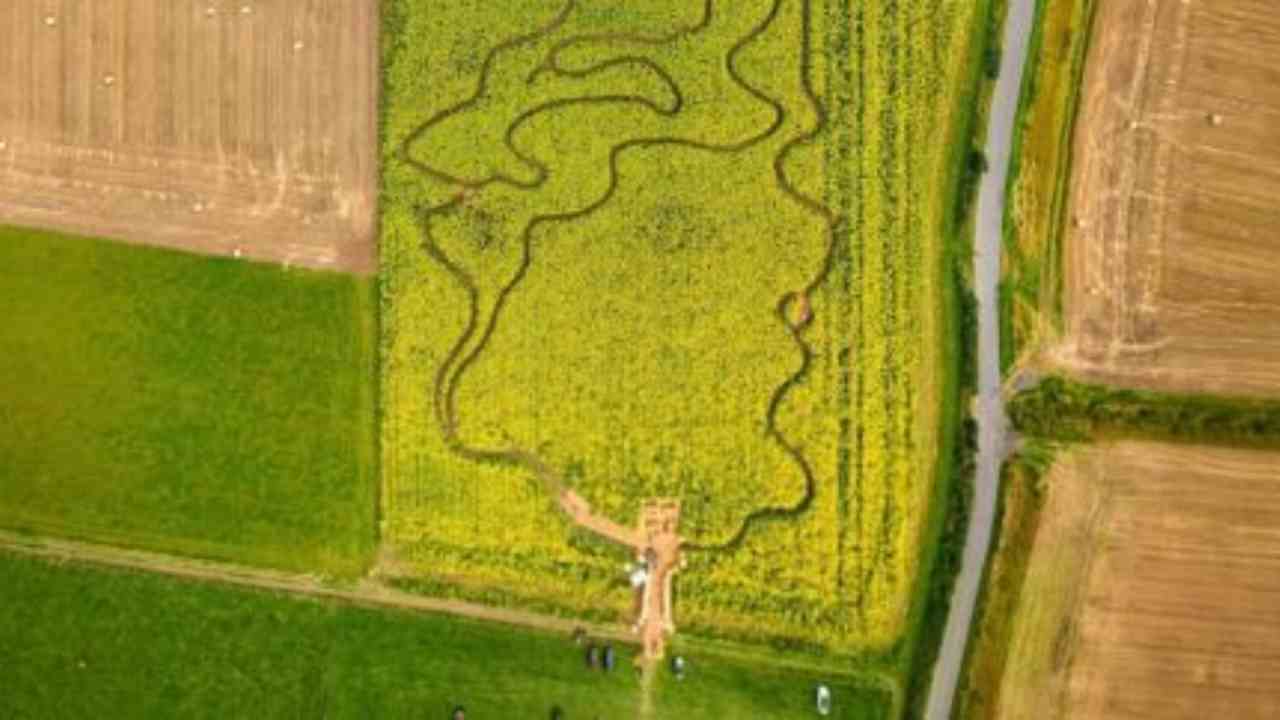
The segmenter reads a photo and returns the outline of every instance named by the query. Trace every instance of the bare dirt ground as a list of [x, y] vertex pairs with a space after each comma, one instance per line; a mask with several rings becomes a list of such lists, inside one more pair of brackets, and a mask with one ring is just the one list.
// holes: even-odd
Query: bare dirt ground
[[1280, 717], [1280, 569], [1280, 453], [1141, 443], [1075, 450], [1049, 475], [1050, 498], [1046, 503], [1016, 621], [1014, 641], [1000, 696], [1001, 718], [1137, 719], [1198, 720], [1205, 718], [1259, 719]]
[[374, 229], [377, 171], [378, 10], [374, 0], [10, 0], [0, 5], [0, 222], [42, 227], [217, 254], [229, 254], [314, 267], [372, 272], [375, 260]]
[[1269, 0], [1117, 0], [1100, 4], [1088, 63], [1076, 136], [1065, 245], [1066, 339], [1050, 356], [1055, 363], [1090, 379], [1161, 390], [1280, 395], [1280, 242], [1274, 232], [1280, 221], [1280, 37], [1274, 3]]

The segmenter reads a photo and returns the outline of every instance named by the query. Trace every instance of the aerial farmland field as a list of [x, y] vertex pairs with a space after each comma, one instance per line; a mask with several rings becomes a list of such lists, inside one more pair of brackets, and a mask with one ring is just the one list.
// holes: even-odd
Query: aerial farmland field
[[885, 650], [901, 637], [926, 552], [946, 407], [954, 403], [947, 347], [955, 155], [947, 141], [968, 116], [974, 30], [987, 22], [983, 4], [756, 0], [737, 3], [668, 1], [607, 7], [593, 2], [529, 2], [496, 11], [480, 3], [399, 0], [384, 9], [383, 385], [383, 575], [425, 591], [596, 617], [627, 618], [632, 594], [616, 580], [628, 555], [576, 529], [556, 508], [570, 494], [614, 524], [633, 527], [647, 498], [676, 499], [687, 567], [679, 574], [676, 623], [701, 634], [798, 643], [847, 651]]
[[[444, 716], [463, 703], [475, 717], [606, 717], [800, 720], [816, 712], [845, 720], [922, 720], [935, 659], [954, 676], [963, 656], [941, 640], [969, 614], [946, 612], [961, 564], [977, 588], [965, 534], [979, 432], [966, 415], [974, 387], [978, 299], [970, 292], [974, 198], [998, 197], [1002, 182], [982, 183], [987, 108], [1000, 68], [1004, 0], [190, 0], [15, 0], [0, 7], [0, 377], [0, 717], [353, 717]], [[607, 661], [581, 645], [616, 644]]]
[[1065, 338], [1049, 353], [1052, 363], [1090, 380], [1169, 391], [1275, 395], [1280, 393], [1280, 285], [1280, 246], [1270, 236], [1280, 216], [1280, 122], [1280, 83], [1275, 82], [1280, 31], [1273, 21], [1274, 6], [1259, 0], [1225, 0], [1221, 2], [1100, 3], [1075, 134], [1072, 183], [1066, 214], [1064, 273]]
[[325, 574], [357, 575], [371, 563], [375, 543], [376, 461], [374, 433], [375, 298], [369, 277], [281, 268], [277, 266], [0, 226], [0, 462], [0, 527]]
[[224, 255], [234, 254], [313, 267], [372, 272], [376, 190], [377, 4], [359, 0], [308, 0], [304, 2], [174, 2], [170, 0], [7, 0], [0, 9], [0, 186], [0, 218], [6, 222]]
[[993, 552], [956, 715], [961, 720], [1136, 718], [1271, 718], [1280, 713], [1276, 595], [1280, 461], [1277, 407], [1280, 300], [1275, 281], [1280, 259], [1271, 231], [1278, 219], [1276, 40], [1280, 39], [1270, 5], [1249, 0], [1178, 2], [1045, 0], [1040, 7], [1037, 66], [1024, 103], [1019, 175], [1010, 188], [1003, 295], [1005, 368], [1019, 370], [1009, 413], [1023, 440], [1006, 470], [1000, 540]]
[[[559, 705], [569, 717], [634, 717], [642, 687], [633, 672], [591, 673], [582, 664], [582, 649], [562, 635], [439, 616], [377, 611], [250, 590], [199, 584], [153, 575], [0, 554], [0, 597], [22, 601], [0, 603], [0, 656], [6, 658], [5, 692], [0, 693], [0, 716], [51, 718], [96, 716], [106, 706], [118, 717], [228, 717], [291, 718], [317, 716], [345, 718], [394, 717], [444, 718], [458, 704], [480, 718], [544, 718]], [[683, 682], [665, 675], [654, 684], [654, 717], [803, 719], [813, 715], [804, 689], [816, 681], [812, 673], [754, 667], [712, 654], [690, 655], [693, 669]], [[842, 720], [882, 720], [890, 717], [887, 693], [846, 679], [827, 677], [837, 699], [832, 717]], [[632, 649], [620, 646], [622, 662], [630, 662]]]
[[[968, 718], [1059, 718], [1072, 720], [1102, 718], [1273, 718], [1280, 710], [1280, 674], [1274, 656], [1280, 621], [1273, 598], [1280, 589], [1280, 489], [1276, 475], [1280, 453], [1136, 442], [1065, 450], [1043, 481], [1041, 505], [1012, 614], [988, 617], [988, 623], [1009, 623], [1007, 654], [1002, 674], [981, 691], [981, 711], [963, 715]], [[999, 550], [1004, 556], [1027, 538], [1012, 538]]]
[[370, 566], [376, 545], [376, 346], [375, 243], [377, 66], [377, 7], [353, 0], [169, 3], [152, 0], [56, 1], [15, 0], [0, 9], [0, 371], [0, 527], [330, 575], [355, 576]]

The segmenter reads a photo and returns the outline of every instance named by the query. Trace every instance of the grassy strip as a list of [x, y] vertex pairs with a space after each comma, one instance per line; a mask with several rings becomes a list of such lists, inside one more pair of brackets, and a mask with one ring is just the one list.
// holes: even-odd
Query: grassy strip
[[370, 281], [353, 276], [305, 271], [27, 230], [0, 227], [0, 348], [0, 515], [0, 525], [136, 547], [333, 575], [358, 574], [368, 565], [375, 545], [376, 456], [373, 429], [374, 301]]
[[[558, 705], [568, 718], [633, 717], [642, 689], [630, 669], [632, 648], [619, 647], [619, 671], [608, 675], [584, 670], [580, 649], [565, 637], [438, 616], [380, 611], [130, 572], [50, 563], [44, 560], [0, 554], [0, 656], [6, 659], [5, 693], [0, 694], [0, 716], [54, 718], [102, 716], [123, 717], [404, 717], [445, 718], [454, 704], [464, 704], [473, 718], [545, 718]], [[801, 670], [763, 671], [735, 660], [707, 654], [692, 654], [687, 680], [677, 683], [663, 673], [654, 685], [656, 717], [705, 718], [803, 718], [812, 716], [812, 687], [821, 677]], [[888, 693], [853, 679], [835, 680], [836, 717], [851, 720], [887, 719]]]
[[969, 75], [973, 93], [968, 100], [971, 111], [962, 122], [957, 138], [970, 138], [967, 144], [952, 143], [954, 177], [958, 178], [958, 186], [953, 197], [954, 216], [951, 221], [959, 228], [967, 228], [973, 221], [973, 212], [983, 177], [989, 168], [984, 150], [992, 99], [997, 84], [1003, 52], [1001, 45], [1008, 0], [986, 0], [986, 8], [976, 14], [973, 35], [974, 46], [969, 67]]
[[[41, 560], [0, 555], [0, 574], [7, 580], [0, 594], [0, 655], [6, 658], [5, 692], [0, 695], [0, 717], [111, 717], [405, 717], [446, 718], [453, 705], [463, 702], [474, 717], [543, 718], [557, 702], [573, 717], [629, 716], [639, 686], [632, 673], [586, 674], [572, 641], [563, 638], [443, 617], [382, 612], [129, 572], [50, 564]], [[630, 650], [623, 648], [622, 667], [630, 660]]]
[[[940, 457], [939, 493], [931, 504], [931, 516], [936, 516], [938, 526], [934, 550], [928, 566], [927, 584], [915, 593], [918, 615], [907, 641], [911, 649], [902, 665], [906, 686], [906, 718], [920, 718], [924, 716], [933, 669], [939, 654], [950, 608], [952, 592], [961, 568], [971, 506], [976, 465], [976, 423], [963, 412], [967, 404], [954, 401], [956, 406], [947, 408], [945, 415], [950, 424], [945, 447], [947, 455]], [[960, 308], [961, 348], [954, 356], [962, 368], [972, 365], [976, 338], [976, 301], [958, 277], [953, 284], [956, 306]], [[974, 384], [973, 375], [953, 369], [953, 374], [962, 379], [964, 398], [972, 395]]]
[[974, 149], [983, 147], [990, 104], [999, 68], [1000, 44], [1006, 7], [1004, 0], [987, 0], [975, 16], [968, 73], [970, 90], [959, 106], [971, 108], [971, 112], [959, 114], [952, 136], [969, 140], [953, 143], [948, 182], [956, 211], [949, 224], [943, 273], [944, 290], [943, 317], [945, 351], [941, 353], [943, 384], [938, 472], [926, 530], [925, 552], [916, 586], [909, 629], [899, 656], [905, 683], [904, 718], [923, 718], [934, 665], [939, 654], [954, 586], [960, 571], [971, 505], [976, 452], [975, 428], [967, 413], [968, 401], [977, 386], [977, 303], [968, 279], [972, 248], [974, 199], [981, 181], [981, 173], [974, 174]]
[[732, 660], [723, 656], [694, 653], [684, 655], [694, 670], [682, 681], [676, 681], [664, 673], [654, 702], [655, 718], [705, 718], [712, 720], [735, 718], [815, 718], [814, 697], [817, 682], [823, 682], [832, 688], [833, 710], [829, 716], [843, 720], [891, 720], [893, 707], [891, 690], [868, 680], [780, 668], [768, 663]]
[[966, 654], [965, 664], [952, 715], [957, 720], [995, 719], [1001, 680], [1003, 676], [1011, 641], [1012, 623], [1025, 577], [1044, 499], [1041, 480], [1053, 458], [1043, 445], [1036, 445], [1027, 453], [1011, 460], [1003, 469], [994, 534]]
[[1004, 275], [1001, 288], [1002, 372], [1007, 372], [1024, 352], [1034, 347], [1044, 333], [1061, 327], [1062, 277], [1061, 269], [1062, 238], [1071, 169], [1071, 146], [1096, 0], [1037, 0], [1036, 16], [1014, 137], [1004, 225]]
[[1174, 394], [1090, 385], [1055, 376], [1044, 380], [1036, 387], [1020, 394], [1011, 401], [1008, 410], [1015, 427], [1023, 434], [1062, 441], [1082, 441], [1104, 437], [1110, 439], [1125, 437], [1257, 447], [1280, 447], [1280, 401]]

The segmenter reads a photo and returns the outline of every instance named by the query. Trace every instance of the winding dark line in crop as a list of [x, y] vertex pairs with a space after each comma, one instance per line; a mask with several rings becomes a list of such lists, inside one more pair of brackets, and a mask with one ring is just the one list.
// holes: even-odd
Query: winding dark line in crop
[[[774, 24], [783, 0], [775, 0], [767, 17], [728, 51], [724, 67], [735, 83], [773, 110], [774, 120], [760, 133], [735, 143], [719, 145], [671, 137], [642, 138], [614, 145], [609, 156], [610, 177], [607, 189], [595, 202], [575, 211], [534, 216], [521, 235], [522, 260], [511, 280], [500, 290], [481, 336], [466, 356], [458, 358], [474, 336], [479, 322], [479, 290], [474, 279], [439, 248], [432, 238], [430, 223], [433, 216], [454, 210], [462, 201], [458, 197], [424, 212], [425, 249], [463, 285], [470, 298], [468, 326], [438, 370], [435, 385], [437, 418], [453, 451], [472, 460], [521, 464], [532, 469], [552, 492], [558, 493], [564, 485], [537, 455], [517, 448], [496, 450], [468, 447], [457, 436], [456, 392], [462, 377], [485, 349], [496, 328], [501, 311], [532, 265], [532, 235], [543, 224], [581, 219], [607, 205], [620, 184], [619, 157], [629, 149], [674, 146], [721, 153], [738, 153], [770, 138], [781, 128], [787, 114], [781, 104], [750, 84], [737, 70], [736, 56]], [[826, 282], [832, 271], [840, 225], [846, 221], [825, 205], [799, 191], [786, 175], [785, 164], [793, 151], [819, 137], [829, 124], [827, 110], [813, 89], [811, 74], [811, 0], [803, 3], [801, 48], [802, 82], [806, 98], [819, 117], [813, 128], [787, 142], [775, 157], [772, 168], [780, 190], [807, 211], [821, 218], [827, 227], [827, 245], [822, 265], [800, 292], [788, 292], [776, 302], [777, 318], [787, 329], [801, 356], [801, 366], [773, 390], [766, 414], [766, 434], [801, 470], [806, 484], [802, 498], [792, 505], [764, 507], [750, 513], [727, 541], [712, 544], [684, 543], [690, 551], [726, 551], [738, 548], [752, 529], [772, 520], [791, 519], [809, 510], [816, 494], [816, 476], [805, 454], [777, 428], [777, 415], [789, 391], [809, 376], [815, 353], [803, 336], [808, 323], [790, 324], [786, 309], [802, 296], [806, 298]], [[707, 0], [702, 22], [658, 39], [621, 35], [580, 36], [560, 42], [529, 77], [530, 82], [545, 72], [578, 78], [627, 64], [644, 65], [664, 80], [675, 98], [670, 107], [662, 107], [643, 97], [624, 95], [570, 98], [549, 101], [524, 111], [508, 126], [505, 139], [508, 149], [538, 172], [535, 181], [524, 182], [499, 174], [480, 180], [467, 181], [433, 169], [409, 157], [408, 147], [435, 125], [475, 104], [484, 95], [493, 58], [500, 52], [536, 40], [562, 24], [574, 4], [571, 0], [559, 17], [539, 33], [525, 35], [495, 47], [486, 58], [478, 91], [467, 101], [430, 119], [407, 138], [401, 149], [402, 159], [432, 177], [470, 189], [480, 189], [492, 183], [503, 183], [530, 190], [545, 184], [549, 170], [544, 163], [518, 149], [513, 137], [522, 125], [541, 114], [579, 104], [636, 103], [664, 116], [675, 116], [683, 106], [683, 96], [671, 76], [652, 60], [638, 56], [622, 56], [574, 71], [559, 65], [558, 52], [580, 41], [617, 40], [659, 45], [706, 28], [712, 19], [712, 0]]]
[[[575, 0], [567, 0], [556, 16], [546, 24], [529, 33], [512, 37], [492, 47], [483, 60], [476, 88], [470, 97], [456, 105], [438, 112], [416, 128], [401, 143], [398, 154], [400, 161], [429, 177], [440, 182], [456, 185], [469, 190], [478, 190], [493, 182], [501, 182], [504, 178], [496, 176], [473, 182], [449, 174], [412, 158], [410, 147], [432, 128], [476, 105], [487, 93], [489, 75], [496, 58], [503, 53], [534, 42], [556, 31], [565, 23], [575, 6]], [[441, 392], [451, 367], [476, 330], [479, 320], [479, 288], [469, 274], [444, 253], [431, 238], [431, 219], [436, 215], [451, 211], [462, 204], [462, 196], [456, 196], [450, 200], [427, 209], [419, 209], [425, 241], [422, 248], [463, 287], [468, 296], [468, 320], [463, 332], [439, 367], [433, 384], [434, 394], [433, 405], [438, 422], [446, 431], [446, 438], [452, 446], [452, 420], [444, 414]]]
[[806, 318], [794, 324], [788, 320], [787, 311], [790, 304], [813, 293], [827, 281], [832, 272], [840, 229], [846, 221], [823, 203], [804, 194], [792, 184], [785, 171], [786, 158], [798, 147], [811, 143], [825, 131], [829, 123], [828, 111], [813, 88], [811, 73], [811, 0], [803, 0], [800, 58], [802, 86], [807, 100], [817, 114], [817, 120], [811, 129], [787, 142], [774, 158], [773, 169], [778, 187], [789, 197], [807, 211], [821, 218], [827, 228], [827, 246], [821, 266], [801, 291], [787, 293], [778, 300], [776, 311], [780, 322], [785, 326], [801, 354], [801, 366], [776, 388], [770, 400], [766, 416], [766, 433], [792, 460], [801, 470], [805, 481], [804, 495], [795, 503], [788, 506], [772, 506], [758, 509], [748, 514], [736, 532], [728, 540], [717, 543], [684, 543], [683, 548], [692, 551], [726, 552], [738, 549], [752, 529], [769, 522], [792, 519], [806, 512], [811, 506], [816, 494], [816, 479], [812, 467], [801, 448], [789, 441], [777, 426], [777, 414], [789, 391], [806, 379], [812, 367], [815, 352], [803, 336], [810, 323]]
[[552, 72], [558, 75], [570, 77], [582, 77], [591, 72], [591, 68], [576, 70], [570, 70], [560, 66], [559, 54], [573, 45], [611, 41], [650, 46], [660, 46], [672, 43], [689, 36], [699, 33], [709, 27], [713, 17], [713, 0], [704, 0], [703, 13], [698, 22], [661, 36], [647, 36], [634, 33], [606, 33], [584, 34], [568, 38], [557, 43], [549, 50], [542, 63], [531, 72], [528, 79], [532, 82], [545, 72]]
[[[521, 262], [514, 276], [499, 292], [484, 331], [471, 351], [461, 359], [448, 383], [445, 398], [447, 416], [452, 420], [456, 419], [456, 393], [462, 376], [485, 348], [495, 329], [501, 312], [512, 292], [525, 277], [532, 263], [532, 237], [537, 228], [544, 224], [581, 219], [604, 207], [613, 197], [620, 183], [619, 158], [625, 152], [633, 148], [647, 148], [663, 146], [682, 147], [717, 153], [738, 153], [766, 140], [779, 130], [785, 120], [785, 111], [780, 103], [749, 84], [739, 73], [736, 66], [737, 55], [767, 30], [778, 14], [782, 0], [774, 0], [768, 16], [735, 44], [726, 55], [725, 67], [732, 79], [749, 94], [773, 108], [774, 117], [770, 125], [755, 135], [735, 143], [720, 145], [666, 136], [631, 140], [620, 143], [611, 149], [609, 160], [610, 176], [607, 189], [596, 201], [578, 210], [534, 216], [526, 226], [521, 237], [522, 255]], [[482, 459], [491, 459], [510, 451], [483, 451]], [[572, 101], [553, 101], [546, 110]], [[476, 452], [468, 447], [467, 453]]]
[[[620, 185], [619, 157], [629, 149], [671, 146], [721, 153], [739, 153], [773, 136], [783, 125], [786, 115], [782, 104], [751, 85], [739, 72], [736, 65], [737, 55], [766, 31], [776, 19], [783, 0], [774, 0], [768, 15], [747, 34], [738, 40], [725, 56], [725, 70], [739, 87], [771, 108], [774, 116], [768, 127], [750, 137], [734, 143], [720, 145], [667, 136], [629, 140], [614, 146], [609, 152], [609, 186], [599, 199], [578, 210], [533, 216], [521, 233], [522, 258], [511, 280], [499, 291], [485, 327], [468, 354], [461, 355], [479, 328], [480, 290], [473, 277], [437, 245], [430, 230], [433, 217], [457, 209], [464, 200], [458, 197], [419, 212], [425, 239], [424, 250], [444, 267], [468, 293], [470, 309], [466, 327], [438, 369], [434, 388], [436, 416], [449, 447], [460, 456], [476, 461], [522, 465], [534, 471], [550, 492], [557, 495], [563, 488], [563, 482], [537, 455], [518, 448], [495, 450], [467, 446], [457, 435], [456, 393], [462, 377], [486, 347], [508, 298], [526, 275], [532, 263], [532, 236], [543, 224], [580, 219], [594, 213], [610, 201]], [[581, 97], [549, 101], [520, 114], [506, 130], [507, 147], [523, 161], [535, 167], [539, 177], [531, 184], [498, 174], [477, 181], [458, 178], [413, 159], [408, 148], [437, 124], [474, 106], [484, 96], [494, 57], [503, 52], [540, 39], [560, 28], [574, 7], [574, 0], [570, 0], [558, 16], [540, 30], [508, 40], [494, 47], [485, 58], [476, 92], [465, 102], [436, 114], [407, 137], [400, 147], [399, 159], [434, 179], [474, 191], [495, 182], [531, 189], [544, 183], [548, 172], [544, 164], [515, 147], [512, 136], [524, 122], [539, 114], [578, 104], [612, 101], [638, 103], [662, 115], [673, 115], [683, 106], [683, 97], [673, 79], [655, 63], [637, 56], [618, 58], [581, 70], [572, 71], [560, 69], [554, 58], [547, 62], [548, 71], [576, 78], [625, 63], [644, 64], [657, 72], [668, 84], [676, 99], [670, 108], [663, 108], [640, 96]], [[658, 44], [696, 33], [710, 25], [713, 2], [707, 0], [703, 21], [662, 38], [616, 35], [611, 39]], [[779, 392], [770, 406], [776, 409]], [[781, 312], [786, 298], [778, 304]], [[536, 72], [527, 79], [533, 81]]]
[[[546, 182], [547, 167], [519, 150], [514, 144], [514, 134], [522, 124], [539, 113], [576, 104], [629, 103], [641, 105], [661, 115], [675, 115], [683, 106], [683, 97], [673, 78], [660, 66], [646, 58], [629, 56], [612, 60], [581, 71], [574, 77], [584, 77], [594, 72], [625, 63], [641, 64], [651, 69], [664, 81], [674, 98], [669, 108], [664, 108], [641, 96], [620, 95], [572, 98], [544, 103], [522, 114], [511, 123], [505, 133], [504, 142], [513, 155], [536, 169], [537, 177], [533, 182], [523, 182], [500, 172], [474, 181], [454, 176], [413, 158], [409, 148], [431, 129], [448, 119], [473, 107], [485, 96], [494, 59], [502, 53], [534, 42], [564, 26], [577, 0], [567, 0], [565, 6], [549, 23], [530, 33], [514, 37], [491, 48], [484, 59], [476, 89], [468, 99], [431, 117], [406, 137], [399, 149], [399, 160], [432, 178], [476, 192], [492, 184], [502, 184], [532, 191]], [[436, 395], [434, 405], [438, 423], [451, 429], [454, 424], [454, 415], [445, 412], [444, 389], [450, 385], [449, 376], [462, 351], [474, 336], [479, 323], [479, 289], [470, 274], [448, 257], [434, 241], [430, 221], [436, 216], [455, 211], [463, 202], [462, 196], [457, 196], [441, 204], [420, 211], [425, 238], [424, 249], [460, 283], [469, 296], [469, 315], [464, 331], [437, 370], [434, 385]], [[452, 435], [446, 432], [452, 444]]]
[[512, 37], [491, 48], [482, 62], [477, 86], [470, 97], [458, 104], [440, 111], [413, 130], [400, 145], [399, 159], [424, 174], [440, 182], [470, 189], [477, 189], [492, 182], [493, 178], [480, 181], [470, 181], [447, 173], [412, 158], [408, 149], [432, 128], [444, 121], [473, 107], [487, 94], [489, 77], [493, 63], [500, 54], [532, 43], [554, 32], [564, 25], [576, 5], [576, 0], [566, 0], [565, 4], [554, 18], [545, 25], [525, 34]]

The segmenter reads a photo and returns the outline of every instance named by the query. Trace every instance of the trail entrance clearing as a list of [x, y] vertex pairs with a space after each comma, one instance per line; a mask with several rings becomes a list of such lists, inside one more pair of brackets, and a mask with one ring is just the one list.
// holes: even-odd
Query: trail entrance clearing
[[559, 492], [559, 506], [572, 521], [604, 538], [635, 550], [638, 561], [645, 565], [647, 579], [638, 589], [640, 596], [640, 612], [634, 629], [641, 637], [643, 648], [642, 660], [648, 662], [656, 661], [664, 655], [666, 635], [675, 632], [672, 608], [672, 580], [679, 569], [681, 539], [677, 532], [680, 514], [680, 502], [672, 499], [657, 499], [646, 502], [642, 509], [638, 529], [630, 529], [604, 517], [593, 514], [590, 505], [574, 491], [565, 489]]

